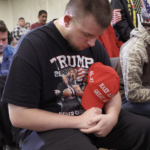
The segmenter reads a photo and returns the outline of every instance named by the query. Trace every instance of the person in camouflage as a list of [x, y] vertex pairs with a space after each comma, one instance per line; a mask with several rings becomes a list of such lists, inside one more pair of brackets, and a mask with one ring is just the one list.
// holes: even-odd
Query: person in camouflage
[[122, 97], [122, 108], [123, 108], [134, 113], [150, 116], [150, 61], [150, 23], [142, 23], [142, 25], [138, 28], [133, 29], [131, 33], [131, 38], [121, 47], [120, 54], [120, 62], [122, 70], [123, 79], [124, 87], [124, 91], [125, 97]]

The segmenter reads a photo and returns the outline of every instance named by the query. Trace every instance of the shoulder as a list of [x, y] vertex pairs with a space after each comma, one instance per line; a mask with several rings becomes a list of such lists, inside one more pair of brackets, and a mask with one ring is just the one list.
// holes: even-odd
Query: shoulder
[[123, 44], [120, 50], [120, 55], [123, 56], [121, 55], [126, 55], [130, 56], [132, 54], [133, 55], [134, 54], [139, 55], [143, 55], [144, 53], [144, 56], [146, 51], [146, 47], [145, 43], [142, 38], [132, 37], [132, 38], [127, 41], [127, 42]]
[[96, 40], [95, 45], [92, 49], [94, 54], [95, 60], [97, 62], [101, 62], [105, 65], [109, 65], [110, 67], [111, 63], [110, 65], [110, 60], [107, 52], [103, 46], [99, 41], [100, 40]]
[[38, 23], [36, 22], [31, 25], [32, 26], [34, 26]]
[[30, 30], [34, 28], [36, 23], [33, 23], [32, 25], [31, 23]]
[[36, 22], [32, 24], [30, 28], [31, 28], [31, 29], [35, 27], [39, 27], [41, 25], [37, 22]]
[[94, 50], [99, 54], [103, 55], [107, 55], [107, 52], [104, 47], [99, 40], [96, 40]]
[[15, 49], [16, 48], [9, 45], [8, 44], [4, 53], [7, 55], [13, 55]]
[[20, 28], [18, 24], [14, 27], [14, 30], [19, 30]]

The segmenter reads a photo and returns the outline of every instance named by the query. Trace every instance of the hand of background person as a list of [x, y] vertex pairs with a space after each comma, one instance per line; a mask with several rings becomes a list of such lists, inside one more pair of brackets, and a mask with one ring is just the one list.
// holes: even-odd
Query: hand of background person
[[95, 107], [91, 108], [85, 111], [82, 115], [78, 116], [79, 118], [80, 128], [79, 129], [83, 128], [81, 129], [87, 129], [96, 125], [96, 123], [94, 122], [91, 124], [92, 123], [88, 122], [97, 116], [101, 115], [102, 114], [102, 110], [100, 108]]
[[[88, 133], [86, 134], [93, 133], [95, 136], [100, 137], [104, 137], [112, 130], [116, 123], [114, 120], [112, 115], [110, 114], [100, 114], [102, 115], [98, 115], [93, 118], [90, 120], [91, 124], [91, 127], [87, 129], [80, 129], [81, 132]], [[95, 126], [92, 126], [93, 125]]]

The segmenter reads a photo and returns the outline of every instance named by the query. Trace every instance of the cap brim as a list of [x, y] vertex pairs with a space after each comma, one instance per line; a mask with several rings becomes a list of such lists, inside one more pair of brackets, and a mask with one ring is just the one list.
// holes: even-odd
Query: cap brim
[[84, 109], [87, 110], [93, 107], [96, 107], [103, 108], [104, 103], [105, 102], [101, 101], [98, 97], [99, 101], [92, 95], [90, 89], [88, 87], [88, 85], [87, 85], [84, 91], [84, 93], [82, 97], [81, 103]]

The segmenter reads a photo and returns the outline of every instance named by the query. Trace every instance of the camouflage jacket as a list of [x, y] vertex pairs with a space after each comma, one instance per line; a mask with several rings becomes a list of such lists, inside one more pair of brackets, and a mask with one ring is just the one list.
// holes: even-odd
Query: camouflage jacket
[[124, 86], [125, 94], [126, 98], [131, 102], [136, 103], [146, 102], [150, 102], [150, 65], [148, 60], [150, 60], [150, 24], [144, 24], [146, 23], [142, 24], [140, 28], [136, 28], [132, 30], [131, 34], [131, 38], [121, 47], [120, 54], [120, 61], [122, 70]]

